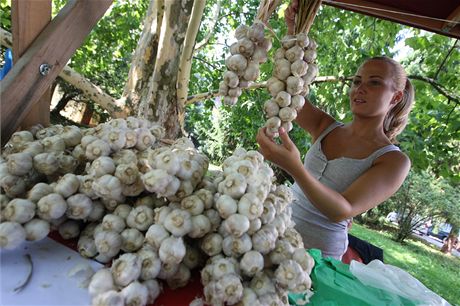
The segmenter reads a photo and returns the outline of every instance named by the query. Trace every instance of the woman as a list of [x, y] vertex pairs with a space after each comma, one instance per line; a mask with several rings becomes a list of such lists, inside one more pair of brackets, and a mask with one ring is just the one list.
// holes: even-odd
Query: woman
[[350, 105], [353, 116], [352, 122], [345, 124], [338, 122], [331, 116], [307, 102], [296, 118], [296, 122], [312, 136], [313, 144], [305, 158], [305, 165], [301, 161], [299, 151], [284, 130], [280, 129], [281, 145], [266, 136], [264, 128], [259, 131], [257, 137], [261, 152], [266, 158], [285, 170], [294, 178], [295, 182], [292, 188], [296, 199], [292, 206], [293, 211], [292, 216], [296, 224], [296, 228], [302, 236], [306, 248], [320, 248], [325, 256], [340, 259], [348, 247], [347, 228], [348, 220], [380, 204], [394, 194], [402, 184], [410, 169], [410, 159], [394, 145], [396, 136], [404, 130], [413, 101], [414, 95], [413, 88], [400, 64], [388, 57], [375, 57], [365, 61], [354, 76], [350, 94]]

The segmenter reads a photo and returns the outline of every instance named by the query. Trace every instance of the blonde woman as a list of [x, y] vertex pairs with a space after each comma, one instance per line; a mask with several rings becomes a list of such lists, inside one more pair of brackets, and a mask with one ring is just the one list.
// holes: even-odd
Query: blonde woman
[[312, 136], [313, 144], [302, 163], [299, 151], [284, 130], [280, 129], [281, 144], [278, 144], [265, 134], [265, 130], [261, 129], [256, 138], [263, 156], [285, 170], [294, 178], [295, 182], [292, 188], [296, 198], [292, 206], [293, 211], [292, 216], [307, 248], [319, 248], [326, 257], [340, 259], [348, 247], [347, 230], [348, 220], [382, 203], [395, 193], [402, 184], [410, 169], [410, 160], [395, 144], [397, 135], [404, 129], [414, 100], [414, 90], [402, 66], [392, 59], [385, 57], [376, 57], [367, 60], [361, 65], [353, 79], [349, 96], [353, 120], [349, 123], [343, 124], [307, 101], [296, 120], [297, 124]]

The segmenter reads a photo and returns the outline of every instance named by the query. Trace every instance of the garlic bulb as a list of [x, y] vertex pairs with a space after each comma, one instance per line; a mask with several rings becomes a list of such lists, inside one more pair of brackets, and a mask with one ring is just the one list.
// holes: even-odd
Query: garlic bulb
[[78, 222], [74, 220], [68, 220], [59, 225], [58, 230], [59, 233], [62, 238], [66, 240], [78, 237], [80, 233], [80, 226]]
[[164, 221], [164, 227], [176, 237], [180, 237], [188, 234], [192, 230], [192, 226], [191, 215], [188, 211], [180, 209], [175, 209], [167, 215]]
[[258, 272], [263, 270], [264, 266], [264, 259], [261, 253], [260, 253], [256, 251], [249, 251], [245, 253], [241, 259], [240, 264], [240, 268], [243, 273], [247, 276], [253, 276]]
[[6, 220], [19, 223], [26, 223], [34, 217], [36, 208], [36, 204], [29, 200], [21, 199], [17, 198], [12, 200], [7, 204], [2, 213], [3, 216]]
[[139, 278], [141, 272], [142, 262], [140, 258], [136, 254], [132, 253], [125, 253], [115, 260], [113, 262], [111, 269], [112, 274], [115, 284], [122, 286], [126, 286]]
[[91, 296], [94, 297], [105, 292], [107, 292], [115, 289], [115, 285], [113, 279], [111, 271], [109, 268], [103, 268], [99, 270], [92, 276], [92, 277], [90, 282], [88, 286], [88, 289]]
[[110, 174], [110, 175], [114, 174], [115, 170], [115, 163], [113, 159], [107, 156], [100, 156], [93, 161], [87, 171], [88, 174], [96, 178], [100, 177], [106, 174]]
[[209, 219], [204, 215], [197, 215], [195, 216], [191, 216], [192, 229], [191, 230], [188, 234], [189, 237], [194, 238], [200, 238], [202, 237], [211, 231], [211, 223]]
[[163, 225], [159, 224], [152, 224], [147, 231], [145, 235], [145, 242], [152, 246], [153, 247], [158, 250], [160, 248], [162, 241], [170, 236], [169, 232], [165, 229]]
[[125, 305], [145, 305], [147, 304], [148, 294], [148, 290], [146, 286], [141, 283], [137, 281], [134, 281], [122, 289], [121, 293], [123, 296]]
[[33, 166], [33, 162], [32, 155], [31, 155], [27, 153], [14, 153], [16, 154], [11, 154], [7, 156], [7, 165], [9, 173], [13, 175], [17, 175], [19, 176], [27, 174], [31, 170]]
[[113, 231], [119, 233], [120, 233], [124, 230], [126, 226], [124, 218], [114, 214], [107, 214], [103, 217], [102, 222], [102, 229], [105, 231]]
[[171, 236], [163, 240], [159, 249], [159, 257], [163, 263], [175, 264], [179, 264], [185, 256], [186, 250], [183, 240], [181, 237], [176, 238], [176, 237]]
[[296, 249], [295, 249], [292, 255], [292, 259], [294, 260], [301, 265], [302, 269], [308, 274], [311, 274], [311, 272], [315, 264], [314, 260], [308, 252], [306, 252], [304, 248], [298, 248]]
[[243, 294], [243, 286], [240, 279], [237, 275], [233, 274], [229, 274], [224, 276], [217, 282], [216, 287], [216, 292], [222, 292], [223, 301], [231, 305], [237, 303], [241, 298]]
[[168, 286], [173, 290], [182, 287], [186, 286], [189, 281], [191, 277], [191, 273], [189, 268], [185, 265], [181, 263], [178, 270], [174, 275], [173, 277], [167, 279]]
[[141, 231], [146, 231], [154, 222], [154, 210], [146, 206], [140, 206], [133, 208], [130, 212], [126, 220], [126, 224], [132, 228], [135, 228]]
[[40, 219], [34, 218], [23, 225], [26, 233], [26, 240], [31, 241], [36, 241], [46, 238], [50, 231], [50, 225], [47, 221]]
[[26, 238], [26, 232], [23, 226], [16, 222], [11, 222], [8, 221], [0, 223], [0, 249], [14, 249], [18, 247]]
[[121, 233], [122, 240], [122, 244], [121, 249], [126, 252], [132, 252], [136, 251], [142, 247], [144, 240], [144, 236], [139, 230], [132, 228], [126, 228], [128, 229], [124, 229]]
[[153, 304], [157, 297], [158, 297], [162, 290], [162, 288], [158, 281], [155, 279], [150, 279], [143, 282], [141, 283], [144, 284], [147, 288], [148, 289], [147, 304], [149, 305]]
[[122, 239], [120, 234], [116, 232], [112, 231], [101, 231], [94, 234], [95, 244], [99, 254], [109, 258], [116, 256], [119, 252], [121, 248], [122, 243]]
[[96, 195], [102, 198], [117, 200], [121, 199], [122, 195], [122, 184], [118, 178], [114, 176], [106, 174], [94, 180], [92, 184], [92, 187]]
[[245, 233], [247, 232], [250, 226], [250, 222], [247, 216], [240, 214], [234, 214], [230, 216], [223, 223], [225, 228], [232, 236], [236, 237], [240, 237]]
[[48, 220], [57, 219], [61, 217], [66, 213], [67, 207], [67, 203], [61, 195], [56, 193], [52, 193], [43, 197], [38, 201], [37, 206], [37, 215], [44, 220]]
[[68, 218], [73, 219], [81, 220], [85, 219], [89, 216], [93, 209], [93, 202], [89, 197], [84, 194], [79, 193], [71, 196], [67, 199], [67, 210], [66, 214]]
[[301, 266], [296, 261], [288, 259], [281, 262], [278, 267], [275, 271], [275, 279], [277, 284], [283, 288], [290, 289], [294, 289], [301, 281], [305, 272], [303, 271]]
[[77, 249], [80, 254], [81, 255], [88, 258], [91, 258], [97, 255], [98, 252], [96, 246], [95, 242], [93, 237], [86, 236], [81, 234], [80, 232], [80, 237], [79, 237], [77, 245]]
[[148, 280], [153, 279], [157, 277], [161, 269], [161, 262], [159, 257], [156, 251], [148, 247], [144, 247], [138, 251], [137, 254], [141, 261], [141, 270], [140, 279], [144, 280]]

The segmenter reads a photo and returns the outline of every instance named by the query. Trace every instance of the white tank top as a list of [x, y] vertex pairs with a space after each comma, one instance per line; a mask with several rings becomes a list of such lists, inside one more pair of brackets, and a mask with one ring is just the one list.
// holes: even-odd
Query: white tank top
[[[320, 249], [324, 257], [332, 257], [340, 260], [348, 247], [347, 228], [349, 220], [345, 220], [340, 222], [332, 222], [317, 209], [308, 199], [304, 194], [299, 185], [296, 182], [292, 187], [295, 199], [292, 204], [292, 219], [296, 224], [295, 228], [302, 236], [305, 248], [315, 248]], [[322, 151], [321, 146], [322, 139], [335, 128], [344, 124], [339, 122], [335, 122], [324, 130], [306, 154], [304, 162], [305, 169], [323, 184], [332, 189], [340, 193], [344, 191], [362, 174], [371, 167], [375, 159], [390, 151], [399, 151], [398, 147], [394, 145], [388, 145], [377, 150], [367, 157], [363, 159], [355, 159], [346, 157], [342, 157], [332, 160], [328, 160]]]

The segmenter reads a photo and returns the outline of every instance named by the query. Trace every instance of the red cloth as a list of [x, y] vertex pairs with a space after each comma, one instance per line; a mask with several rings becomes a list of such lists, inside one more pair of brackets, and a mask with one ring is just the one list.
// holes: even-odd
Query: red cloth
[[356, 250], [349, 246], [348, 246], [347, 250], [343, 256], [342, 258], [342, 262], [346, 264], [350, 264], [351, 260], [355, 260], [362, 263], [363, 261], [362, 259]]

